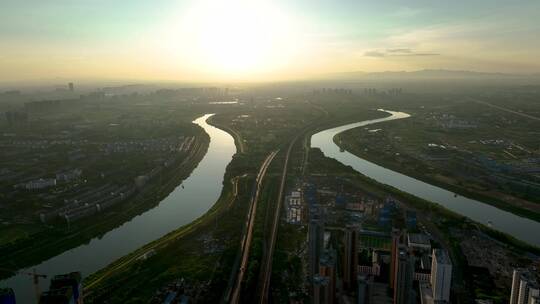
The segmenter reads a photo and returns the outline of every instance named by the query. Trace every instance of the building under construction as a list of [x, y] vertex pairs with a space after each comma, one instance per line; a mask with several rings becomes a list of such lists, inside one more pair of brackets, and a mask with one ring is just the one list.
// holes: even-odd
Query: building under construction
[[60, 275], [56, 275], [51, 281], [49, 291], [42, 293], [40, 297], [39, 304], [72, 304], [70, 303], [82, 304], [82, 287], [81, 283], [82, 279], [80, 272], [72, 272], [72, 273]]

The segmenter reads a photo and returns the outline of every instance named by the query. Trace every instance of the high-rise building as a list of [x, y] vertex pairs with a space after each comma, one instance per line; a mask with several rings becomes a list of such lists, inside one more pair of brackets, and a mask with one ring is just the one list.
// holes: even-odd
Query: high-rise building
[[61, 275], [56, 275], [51, 281], [49, 291], [45, 292], [41, 295], [39, 303], [42, 304], [63, 304], [82, 303], [82, 289], [81, 282], [82, 278], [80, 272], [72, 272], [72, 273]]
[[510, 304], [529, 304], [534, 303], [539, 301], [540, 295], [540, 288], [532, 272], [526, 269], [518, 268], [513, 271], [512, 287], [511, 291]]
[[311, 218], [308, 228], [308, 237], [309, 259], [309, 265], [310, 277], [316, 276], [319, 272], [319, 263], [321, 252], [323, 248], [324, 240], [324, 223], [322, 219], [318, 218]]
[[10, 288], [0, 288], [0, 304], [16, 304], [15, 295], [12, 289]]
[[431, 282], [433, 293], [433, 297], [434, 301], [444, 301], [449, 302], [450, 296], [450, 291], [452, 275], [452, 264], [448, 254], [445, 250], [441, 249], [433, 249], [432, 254], [431, 278]]
[[346, 228], [345, 235], [344, 257], [343, 268], [343, 278], [344, 288], [349, 289], [356, 288], [356, 283], [358, 272], [358, 227], [353, 225]]
[[325, 304], [330, 303], [331, 294], [330, 293], [330, 281], [328, 277], [317, 275], [316, 274], [313, 278], [313, 290], [312, 303], [315, 304]]
[[400, 243], [401, 233], [398, 229], [393, 229], [392, 232], [391, 256], [390, 269], [390, 273], [389, 278], [390, 288], [394, 289], [394, 282], [397, 264], [398, 252]]
[[372, 287], [373, 280], [371, 276], [364, 274], [359, 274], [357, 280], [357, 303], [360, 304], [369, 304], [370, 302]]
[[513, 270], [512, 284], [510, 300], [510, 304], [515, 304], [519, 303], [517, 301], [519, 293], [519, 287], [521, 279], [521, 274], [526, 271], [525, 269], [521, 268], [517, 268]]
[[74, 84], [72, 82], [68, 83], [68, 85], [69, 91], [73, 92], [74, 90]]
[[320, 258], [319, 269], [319, 275], [329, 278], [329, 291], [330, 295], [329, 300], [330, 300], [329, 304], [335, 303], [334, 302], [336, 294], [336, 253], [334, 249], [328, 249], [323, 252]]
[[10, 126], [27, 123], [28, 121], [28, 113], [26, 112], [6, 111], [8, 112], [5, 112], [5, 118], [9, 126]]
[[412, 296], [414, 273], [414, 257], [408, 254], [406, 246], [400, 246], [398, 253], [396, 265], [396, 270], [394, 280], [394, 304], [410, 304], [412, 300]]

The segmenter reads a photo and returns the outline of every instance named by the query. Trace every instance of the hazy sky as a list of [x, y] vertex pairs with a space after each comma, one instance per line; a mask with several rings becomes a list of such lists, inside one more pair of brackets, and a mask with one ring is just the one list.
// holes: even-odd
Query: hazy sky
[[0, 81], [62, 78], [83, 79], [224, 80], [254, 80], [299, 78], [335, 72], [358, 71], [415, 70], [429, 68], [528, 73], [540, 73], [540, 1], [494, 0], [447, 1], [439, 0], [381, 0], [375, 1], [353, 0], [278, 0], [231, 0], [227, 1], [209, 0], [190, 1], [154, 0], [85, 0], [0, 0]]

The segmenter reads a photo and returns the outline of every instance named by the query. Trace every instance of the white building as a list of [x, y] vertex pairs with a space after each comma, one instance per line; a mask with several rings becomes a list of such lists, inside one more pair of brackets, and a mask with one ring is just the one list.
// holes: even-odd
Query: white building
[[291, 224], [301, 224], [303, 215], [302, 198], [301, 192], [297, 191], [293, 191], [290, 195], [286, 197], [286, 221]]
[[451, 283], [452, 273], [452, 264], [447, 252], [441, 249], [433, 249], [432, 254], [431, 281], [432, 288], [433, 292], [433, 297], [434, 301], [444, 301], [449, 302], [450, 294]]
[[540, 295], [540, 288], [535, 279], [532, 273], [526, 269], [518, 268], [513, 271], [512, 287], [511, 291], [510, 304], [535, 304], [539, 303]]
[[24, 187], [28, 190], [37, 190], [46, 188], [54, 186], [56, 186], [56, 179], [52, 179], [50, 178], [46, 179], [40, 178], [40, 179], [27, 182]]
[[56, 180], [59, 182], [67, 182], [80, 178], [82, 174], [82, 170], [80, 169], [74, 169], [72, 170], [59, 173], [56, 174]]

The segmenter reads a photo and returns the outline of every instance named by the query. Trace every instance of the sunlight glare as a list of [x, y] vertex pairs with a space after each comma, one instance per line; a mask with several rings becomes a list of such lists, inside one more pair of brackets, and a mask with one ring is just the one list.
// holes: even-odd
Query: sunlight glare
[[220, 74], [243, 74], [267, 71], [287, 63], [293, 50], [292, 25], [283, 13], [268, 3], [261, 1], [245, 1], [241, 0], [223, 1], [214, 0], [198, 2], [190, 9], [184, 19], [184, 27], [187, 31], [189, 44], [192, 51], [192, 56], [206, 70]]

